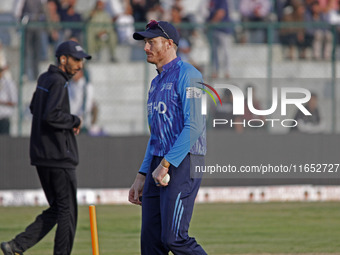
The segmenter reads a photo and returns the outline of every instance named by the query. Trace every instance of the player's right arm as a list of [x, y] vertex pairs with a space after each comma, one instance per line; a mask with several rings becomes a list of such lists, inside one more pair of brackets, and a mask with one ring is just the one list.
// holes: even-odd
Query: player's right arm
[[129, 198], [128, 196], [129, 202], [130, 202], [137, 205], [141, 205], [141, 202], [139, 198], [140, 197], [142, 196], [146, 176], [138, 172], [134, 182], [131, 187], [129, 191]]
[[148, 143], [143, 162], [136, 177], [134, 182], [131, 187], [129, 191], [129, 195], [128, 200], [132, 203], [137, 205], [141, 205], [141, 201], [140, 201], [139, 197], [143, 196], [142, 195], [143, 190], [146, 177], [146, 173], [148, 172], [152, 159], [152, 156], [150, 152], [150, 140], [152, 139], [149, 139]]
[[139, 170], [139, 174], [140, 173], [145, 176], [149, 170], [151, 163], [153, 157], [150, 150], [150, 145], [151, 137], [148, 142], [144, 158], [141, 166]]

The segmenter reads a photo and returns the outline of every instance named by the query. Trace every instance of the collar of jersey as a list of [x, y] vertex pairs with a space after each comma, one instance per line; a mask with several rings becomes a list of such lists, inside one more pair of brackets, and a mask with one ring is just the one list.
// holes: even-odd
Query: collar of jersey
[[[178, 63], [181, 59], [182, 58], [178, 57], [176, 58], [170, 62], [166, 64], [162, 67], [162, 73], [165, 73]], [[157, 71], [159, 74], [158, 70]]]

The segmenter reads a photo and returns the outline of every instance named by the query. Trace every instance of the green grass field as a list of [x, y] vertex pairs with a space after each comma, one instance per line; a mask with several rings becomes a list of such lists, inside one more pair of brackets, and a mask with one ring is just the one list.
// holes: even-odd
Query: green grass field
[[[340, 204], [333, 202], [309, 202], [304, 203], [251, 203], [229, 204], [196, 204], [190, 232], [204, 247], [209, 255], [242, 254], [340, 254]], [[130, 255], [139, 254], [140, 214], [140, 207], [131, 205], [109, 205], [105, 206], [96, 206], [99, 238], [100, 255]], [[38, 207], [0, 207], [0, 241], [8, 240], [24, 228], [44, 208]], [[72, 255], [92, 255], [88, 206], [80, 206], [79, 211], [79, 218], [76, 238]], [[53, 231], [37, 245], [25, 253], [25, 255], [45, 255], [52, 254], [54, 233]]]

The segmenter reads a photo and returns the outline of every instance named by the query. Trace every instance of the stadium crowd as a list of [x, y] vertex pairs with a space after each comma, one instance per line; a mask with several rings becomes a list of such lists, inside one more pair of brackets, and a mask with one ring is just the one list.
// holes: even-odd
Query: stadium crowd
[[[134, 31], [144, 29], [144, 25], [151, 19], [170, 21], [177, 26], [181, 36], [178, 49], [178, 55], [185, 61], [189, 62], [199, 69], [203, 67], [196, 63], [191, 54], [192, 47], [198, 39], [199, 29], [210, 44], [211, 50], [211, 63], [210, 78], [217, 78], [222, 75], [224, 79], [230, 77], [230, 51], [233, 44], [255, 44], [268, 42], [266, 25], [270, 22], [284, 22], [283, 26], [277, 26], [274, 31], [273, 42], [282, 45], [283, 55], [286, 61], [301, 59], [324, 61], [330, 61], [334, 39], [331, 25], [340, 25], [339, 0], [200, 0], [196, 2], [185, 0], [90, 0], [91, 4], [87, 3], [84, 9], [84, 0], [12, 0], [13, 5], [10, 13], [1, 11], [0, 6], [0, 21], [15, 21], [24, 24], [34, 21], [44, 22], [48, 26], [28, 26], [25, 35], [25, 78], [30, 81], [35, 81], [39, 74], [39, 62], [51, 59], [52, 53], [61, 42], [70, 39], [78, 41], [87, 48], [94, 61], [101, 60], [101, 49], [106, 47], [110, 55], [108, 61], [115, 62], [121, 61], [116, 56], [116, 45], [135, 45], [131, 35]], [[7, 46], [13, 43], [6, 32], [6, 27], [0, 27], [0, 45]], [[5, 61], [1, 61], [0, 70], [9, 69]]]
[[[235, 25], [241, 22], [325, 22], [331, 24], [340, 24], [339, 5], [339, 0], [200, 0], [195, 10], [188, 8], [188, 1], [182, 0], [93, 0], [91, 9], [79, 13], [77, 8], [83, 1], [75, 0], [15, 0], [12, 14], [16, 21], [27, 23], [31, 21], [44, 21], [51, 25], [48, 29], [30, 28], [26, 35], [26, 48], [29, 55], [25, 64], [28, 76], [32, 79], [37, 78], [36, 62], [47, 58], [48, 50], [51, 45], [55, 48], [60, 42], [72, 38], [76, 38], [82, 42], [86, 40], [90, 53], [94, 54], [105, 44], [109, 44], [111, 60], [116, 61], [114, 54], [116, 43], [127, 44], [132, 44], [131, 33], [133, 33], [135, 23], [141, 22], [145, 23], [151, 19], [171, 21], [176, 24], [184, 22], [196, 23], [221, 22], [233, 23], [224, 32], [231, 34], [234, 41], [238, 43], [263, 43], [267, 41], [265, 28], [261, 26], [248, 28]], [[328, 60], [330, 56], [332, 36], [328, 26], [284, 26], [278, 31], [276, 40], [288, 49], [286, 55], [287, 59], [293, 59], [293, 47], [297, 47], [299, 51], [298, 58], [306, 58], [306, 48], [312, 49], [314, 59], [319, 60], [323, 59]], [[181, 44], [180, 50], [186, 57], [195, 34], [191, 26], [191, 29], [181, 29], [184, 40]], [[55, 25], [61, 22], [79, 22], [87, 24], [99, 23], [103, 25], [94, 25], [89, 27], [86, 39], [84, 33], [84, 29], [78, 26], [65, 28], [65, 27]], [[212, 19], [212, 10], [217, 6], [225, 12], [222, 18]], [[9, 40], [5, 38], [0, 38], [4, 42]], [[0, 12], [0, 16], [4, 16], [4, 12]], [[0, 21], [7, 19], [1, 18]]]

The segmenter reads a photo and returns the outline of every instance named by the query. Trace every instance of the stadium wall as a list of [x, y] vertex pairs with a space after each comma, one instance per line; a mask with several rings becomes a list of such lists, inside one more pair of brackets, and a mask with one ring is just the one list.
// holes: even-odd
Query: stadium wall
[[[241, 162], [248, 164], [257, 164], [263, 162], [275, 165], [287, 163], [325, 163], [332, 164], [339, 163], [339, 156], [340, 146], [337, 135], [308, 135], [302, 134], [280, 135], [269, 135], [265, 133], [257, 133], [237, 135], [221, 131], [221, 132], [208, 132], [208, 147], [207, 164], [213, 164], [223, 158], [237, 165]], [[80, 134], [78, 141], [80, 156], [80, 163], [77, 169], [78, 175], [78, 187], [85, 189], [107, 189], [128, 188], [132, 184], [145, 152], [148, 136], [104, 137], [91, 137]], [[41, 188], [34, 167], [30, 166], [29, 157], [29, 138], [0, 136], [0, 190], [20, 190]], [[313, 185], [340, 185], [339, 173], [331, 178], [286, 178], [239, 178], [204, 178], [202, 185], [206, 187], [223, 186], [255, 186], [308, 184]]]

